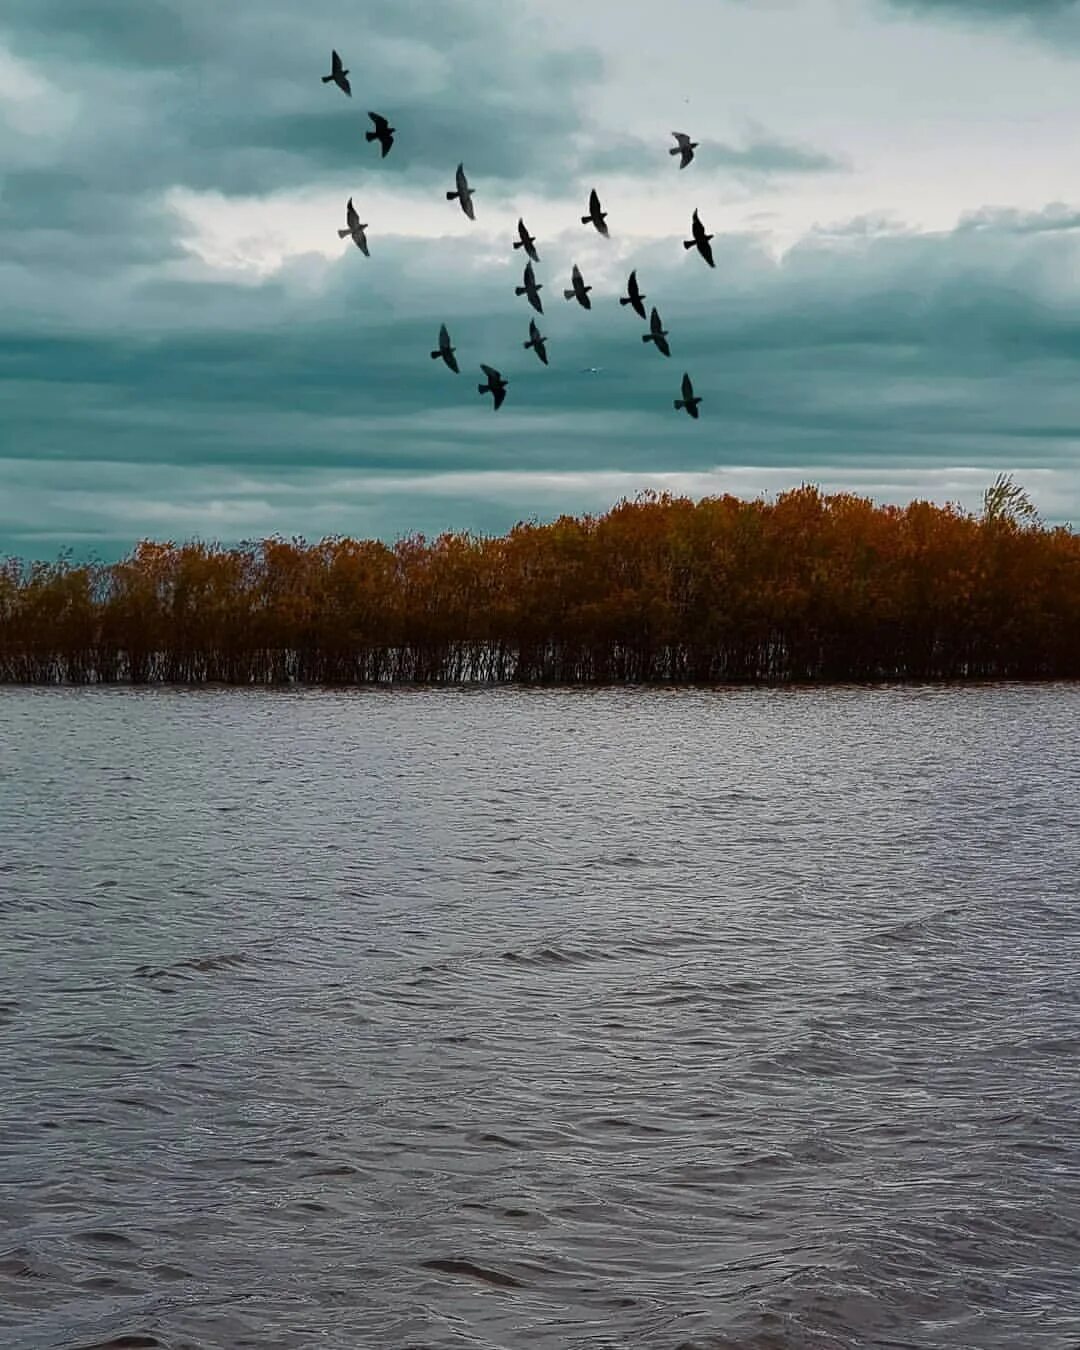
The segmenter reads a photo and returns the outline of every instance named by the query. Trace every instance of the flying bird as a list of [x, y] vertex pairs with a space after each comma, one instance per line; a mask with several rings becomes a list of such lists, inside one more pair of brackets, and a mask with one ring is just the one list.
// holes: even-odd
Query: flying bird
[[370, 256], [365, 233], [368, 224], [359, 222], [358, 214], [354, 207], [352, 197], [348, 201], [346, 210], [347, 228], [338, 230], [339, 238], [351, 237], [356, 246], [366, 256]]
[[606, 222], [607, 213], [602, 211], [600, 201], [595, 187], [590, 193], [589, 204], [589, 214], [581, 217], [582, 224], [592, 223], [601, 235], [608, 237], [609, 231]]
[[528, 262], [524, 270], [523, 279], [523, 285], [515, 288], [516, 296], [526, 295], [529, 303], [538, 313], [543, 313], [542, 303], [539, 295], [542, 285], [536, 282], [532, 263]]
[[643, 302], [646, 297], [639, 289], [635, 270], [631, 272], [628, 281], [627, 296], [621, 297], [619, 302], [621, 306], [630, 305], [644, 321], [647, 317]]
[[490, 392], [493, 396], [493, 410], [498, 410], [505, 398], [508, 383], [495, 368], [481, 362], [481, 367], [487, 378], [487, 383], [478, 385], [478, 393], [483, 394]]
[[430, 355], [433, 360], [442, 359], [453, 373], [461, 373], [454, 353], [455, 349], [451, 344], [450, 337], [445, 324], [442, 324], [439, 331], [439, 347], [435, 350], [431, 351]]
[[697, 209], [694, 209], [692, 221], [692, 239], [684, 242], [684, 249], [689, 250], [696, 247], [701, 255], [710, 267], [715, 267], [712, 250], [709, 241], [713, 238], [712, 234], [707, 234], [699, 216]]
[[456, 173], [456, 191], [447, 192], [446, 196], [448, 200], [458, 199], [465, 215], [471, 220], [475, 220], [472, 198], [474, 194], [468, 183], [462, 164], [459, 163]]
[[546, 339], [540, 332], [534, 320], [530, 319], [529, 331], [530, 339], [522, 345], [527, 349], [533, 349], [542, 363], [546, 366], [549, 364], [546, 349]]
[[703, 399], [694, 395], [692, 382], [688, 373], [684, 373], [681, 384], [682, 398], [674, 400], [675, 410], [684, 409], [694, 420], [699, 418], [698, 406]]
[[699, 143], [690, 140], [689, 136], [681, 132], [671, 132], [672, 136], [676, 139], [677, 145], [669, 150], [671, 156], [681, 155], [679, 169], [685, 169], [694, 157], [694, 152]]
[[335, 49], [332, 53], [332, 65], [331, 74], [322, 77], [322, 83], [334, 82], [346, 95], [351, 97], [351, 88], [348, 78], [349, 71], [345, 69], [338, 53]]
[[670, 357], [670, 348], [667, 341], [667, 331], [663, 327], [657, 309], [653, 306], [650, 317], [650, 332], [642, 336], [642, 341], [646, 343], [653, 342], [659, 351], [665, 356]]
[[588, 293], [593, 287], [585, 285], [578, 265], [574, 263], [572, 270], [572, 289], [564, 289], [564, 296], [567, 301], [575, 298], [584, 309], [591, 309], [591, 302]]
[[368, 116], [373, 122], [375, 130], [366, 132], [365, 138], [368, 143], [376, 141], [380, 142], [382, 158], [385, 158], [394, 143], [394, 136], [395, 128], [391, 126], [386, 118], [375, 112], [369, 112]]
[[539, 256], [535, 248], [535, 238], [529, 234], [522, 219], [518, 220], [518, 239], [513, 242], [513, 249], [524, 248], [525, 252], [532, 261], [539, 262]]

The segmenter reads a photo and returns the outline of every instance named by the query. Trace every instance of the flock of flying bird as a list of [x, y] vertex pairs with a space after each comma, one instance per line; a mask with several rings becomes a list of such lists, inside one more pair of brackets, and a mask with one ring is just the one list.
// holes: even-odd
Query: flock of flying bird
[[[630, 306], [649, 326], [649, 332], [642, 336], [642, 343], [652, 343], [666, 358], [671, 355], [667, 334], [655, 305], [646, 317], [645, 296], [640, 290], [635, 270], [628, 277], [627, 295], [620, 298], [620, 306]], [[541, 285], [536, 279], [532, 263], [540, 261], [534, 236], [530, 235], [522, 218], [518, 220], [518, 238], [513, 243], [513, 249], [523, 249], [529, 260], [525, 267], [522, 285], [515, 288], [515, 295], [524, 296], [535, 311], [542, 314]], [[351, 196], [346, 207], [346, 228], [337, 230], [340, 238], [350, 237], [364, 255], [370, 257], [366, 234], [367, 224], [361, 222]], [[447, 200], [457, 200], [465, 216], [475, 221], [474, 190], [469, 184], [462, 164], [458, 164], [454, 191], [446, 191]], [[384, 159], [394, 144], [395, 129], [380, 113], [368, 112], [375, 129], [365, 133], [367, 143], [378, 142]], [[715, 267], [710, 240], [696, 208], [692, 218], [692, 238], [683, 242], [685, 250], [696, 248], [709, 267]], [[491, 393], [495, 411], [505, 400], [508, 382], [496, 368], [480, 363], [487, 382], [477, 386], [480, 394]], [[590, 192], [588, 213], [580, 218], [583, 225], [592, 225], [604, 238], [610, 237], [605, 213], [595, 188]], [[576, 300], [584, 309], [591, 309], [590, 285], [586, 285], [577, 263], [572, 266], [571, 287], [563, 291], [566, 301]], [[680, 398], [673, 400], [675, 410], [685, 410], [690, 417], [698, 419], [701, 397], [695, 395], [689, 373], [683, 373]], [[430, 353], [432, 360], [442, 359], [451, 372], [461, 373], [447, 327], [444, 323], [439, 330], [438, 347]], [[351, 98], [349, 74], [336, 50], [331, 53], [331, 73], [322, 77], [322, 83], [333, 83]], [[693, 159], [697, 144], [684, 133], [672, 132], [677, 144], [668, 153], [680, 156], [679, 169], [685, 169]], [[523, 346], [534, 351], [545, 367], [548, 363], [546, 340], [534, 320], [530, 318], [529, 339]]]

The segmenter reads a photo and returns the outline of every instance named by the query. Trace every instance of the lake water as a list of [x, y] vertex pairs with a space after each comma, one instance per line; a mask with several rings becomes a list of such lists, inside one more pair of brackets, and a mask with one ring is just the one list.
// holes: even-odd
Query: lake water
[[0, 689], [0, 1342], [6, 1350], [169, 1349], [633, 1350], [1075, 1349], [1080, 1345], [1080, 687], [937, 689], [296, 692]]

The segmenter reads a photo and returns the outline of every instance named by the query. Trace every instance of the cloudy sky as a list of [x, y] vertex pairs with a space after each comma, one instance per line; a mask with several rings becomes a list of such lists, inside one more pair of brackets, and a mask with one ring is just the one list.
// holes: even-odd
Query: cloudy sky
[[[520, 519], [602, 508], [645, 487], [754, 495], [812, 481], [900, 502], [916, 495], [974, 505], [997, 471], [1014, 470], [1049, 521], [1080, 521], [1080, 11], [1059, 0], [377, 0], [5, 0], [0, 9], [0, 553], [116, 555], [138, 538], [383, 535], [457, 527], [499, 532]], [[524, 259], [510, 247], [519, 213], [538, 238], [551, 369], [522, 348], [531, 311], [514, 293]], [[631, 266], [671, 332], [671, 361], [639, 342], [643, 325], [616, 301]], [[715, 236], [716, 271], [680, 246], [695, 206]], [[367, 109], [385, 111], [399, 131], [386, 162], [364, 141]], [[480, 360], [502, 368], [511, 390], [499, 414], [476, 393]], [[369, 226], [370, 260], [336, 235], [350, 194]], [[444, 198], [461, 159], [477, 191], [475, 224]], [[574, 260], [594, 287], [590, 314], [561, 299]], [[594, 184], [609, 212], [609, 242], [578, 223]], [[698, 424], [671, 408], [684, 369], [704, 399]], [[696, 163], [681, 173], [667, 153], [673, 128], [701, 140]], [[427, 356], [445, 320], [459, 352], [460, 377]], [[321, 83], [333, 46], [346, 58], [355, 97]]]

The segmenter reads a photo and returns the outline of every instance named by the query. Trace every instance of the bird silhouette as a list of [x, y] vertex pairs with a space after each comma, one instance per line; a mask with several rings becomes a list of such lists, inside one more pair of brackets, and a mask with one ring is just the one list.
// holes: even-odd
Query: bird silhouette
[[676, 410], [685, 409], [689, 416], [695, 419], [699, 418], [698, 406], [703, 399], [694, 395], [693, 386], [689, 374], [684, 372], [681, 383], [682, 398], [674, 400], [674, 406]]
[[608, 237], [609, 231], [606, 222], [607, 213], [602, 211], [600, 201], [595, 187], [590, 193], [589, 204], [589, 214], [581, 217], [582, 224], [592, 223], [601, 235]]
[[535, 238], [529, 234], [522, 219], [518, 220], [518, 239], [513, 242], [513, 249], [524, 248], [525, 252], [532, 261], [539, 262], [539, 256], [535, 248]]
[[635, 270], [631, 272], [628, 281], [627, 296], [621, 297], [619, 302], [621, 306], [630, 305], [643, 320], [647, 319], [643, 301], [647, 298], [639, 289]]
[[684, 249], [689, 250], [695, 246], [710, 268], [715, 266], [712, 250], [709, 241], [713, 238], [712, 234], [707, 234], [699, 216], [697, 209], [694, 209], [692, 221], [692, 239], [684, 242]]
[[540, 332], [534, 320], [530, 319], [529, 331], [530, 339], [522, 345], [527, 349], [533, 349], [541, 361], [545, 366], [549, 364], [546, 349], [546, 339]]
[[345, 69], [338, 53], [335, 49], [332, 53], [332, 65], [331, 74], [322, 77], [322, 83], [334, 82], [346, 95], [351, 97], [351, 88], [348, 78], [349, 71]]
[[544, 313], [539, 293], [542, 288], [542, 284], [537, 284], [532, 264], [530, 261], [524, 269], [523, 280], [523, 285], [515, 288], [515, 294], [519, 296], [526, 295], [529, 303], [538, 313]]
[[689, 136], [681, 132], [671, 132], [672, 136], [676, 139], [677, 145], [669, 150], [669, 154], [673, 156], [677, 155], [681, 156], [679, 169], [685, 169], [694, 157], [694, 152], [699, 143], [690, 140]]
[[455, 349], [451, 344], [450, 337], [445, 324], [442, 324], [439, 331], [439, 347], [435, 350], [431, 351], [430, 355], [433, 360], [442, 359], [453, 373], [461, 373], [454, 353]]
[[475, 220], [472, 198], [474, 194], [468, 183], [462, 164], [459, 163], [456, 173], [456, 191], [447, 192], [446, 196], [448, 200], [458, 199], [465, 215], [471, 220]]
[[591, 309], [591, 301], [588, 293], [593, 287], [585, 285], [578, 265], [575, 263], [572, 268], [572, 288], [564, 290], [564, 296], [567, 301], [575, 298], [584, 309]]
[[375, 112], [369, 112], [368, 116], [374, 124], [375, 130], [366, 132], [365, 138], [368, 143], [378, 141], [381, 146], [381, 154], [384, 159], [394, 143], [394, 136], [395, 128], [390, 125], [386, 118]]
[[642, 342], [647, 343], [652, 342], [663, 355], [670, 357], [670, 348], [667, 341], [667, 330], [663, 329], [661, 320], [657, 310], [653, 306], [650, 317], [650, 332], [642, 336]]
[[493, 410], [498, 410], [505, 399], [508, 383], [501, 375], [499, 371], [488, 365], [481, 363], [481, 367], [487, 378], [487, 383], [478, 385], [479, 394], [491, 393], [493, 397]]
[[368, 224], [359, 222], [358, 214], [354, 207], [352, 197], [348, 201], [346, 210], [347, 228], [338, 230], [339, 238], [351, 237], [358, 248], [366, 256], [370, 256], [365, 233]]

